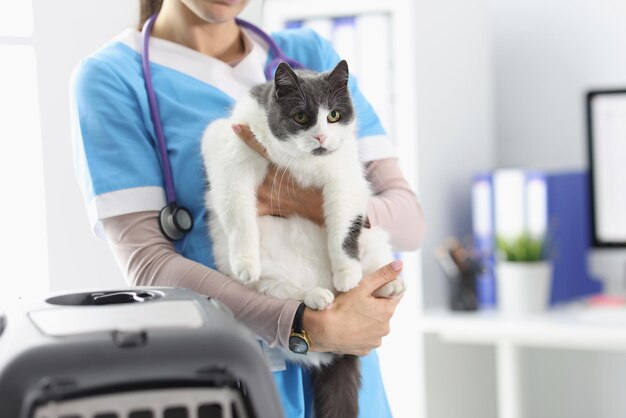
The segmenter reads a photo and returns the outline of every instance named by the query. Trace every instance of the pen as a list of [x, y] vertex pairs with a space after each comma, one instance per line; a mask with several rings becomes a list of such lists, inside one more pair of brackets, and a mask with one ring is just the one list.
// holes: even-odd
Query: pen
[[447, 277], [452, 280], [457, 280], [461, 276], [461, 272], [459, 268], [450, 254], [449, 250], [438, 246], [435, 253], [437, 261]]

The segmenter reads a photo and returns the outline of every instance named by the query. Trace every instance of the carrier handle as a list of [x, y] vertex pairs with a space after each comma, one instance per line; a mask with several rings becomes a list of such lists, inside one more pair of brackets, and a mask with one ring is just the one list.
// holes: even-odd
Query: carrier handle
[[94, 305], [98, 305], [119, 304], [127, 303], [144, 302], [150, 300], [154, 298], [154, 294], [149, 292], [145, 292], [123, 291], [124, 292], [106, 293], [102, 294], [102, 293], [92, 295], [92, 301]]

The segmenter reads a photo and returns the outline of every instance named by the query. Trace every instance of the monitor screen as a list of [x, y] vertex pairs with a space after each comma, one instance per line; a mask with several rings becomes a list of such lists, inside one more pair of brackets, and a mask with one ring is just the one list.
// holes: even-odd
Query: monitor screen
[[588, 93], [587, 100], [589, 155], [589, 163], [591, 179], [591, 185], [594, 245], [598, 247], [626, 247], [626, 90], [614, 90], [610, 91], [596, 91]]

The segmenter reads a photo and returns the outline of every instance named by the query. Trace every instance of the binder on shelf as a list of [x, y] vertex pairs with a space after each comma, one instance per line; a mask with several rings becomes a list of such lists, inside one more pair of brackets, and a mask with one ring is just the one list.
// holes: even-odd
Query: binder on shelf
[[547, 176], [547, 184], [548, 228], [551, 244], [551, 256], [554, 272], [551, 299], [552, 303], [569, 300], [592, 294], [602, 292], [602, 286], [601, 281], [593, 278], [589, 275], [588, 253], [592, 246], [590, 203], [589, 173], [585, 171], [551, 175]]
[[319, 34], [322, 37], [329, 41], [333, 41], [333, 18], [315, 18], [313, 19], [308, 19], [303, 22], [302, 26], [313, 30]]
[[482, 269], [476, 278], [476, 293], [478, 304], [481, 309], [487, 309], [494, 308], [496, 303], [494, 264], [495, 238], [494, 240], [493, 185], [491, 173], [481, 173], [474, 177], [472, 188], [472, 222], [474, 245], [479, 257]]
[[589, 180], [587, 172], [547, 173], [522, 170], [498, 170], [475, 177], [472, 188], [473, 228], [475, 246], [481, 255], [485, 270], [477, 285], [477, 293], [481, 307], [493, 307], [495, 302], [495, 274], [493, 269], [496, 253], [496, 237], [513, 239], [524, 233], [535, 239], [545, 238], [547, 243], [547, 256], [553, 264], [553, 276], [550, 300], [552, 304], [585, 296], [601, 291], [601, 283], [590, 276], [587, 264], [587, 254], [591, 246], [591, 220], [589, 212]]
[[302, 27], [303, 25], [303, 21], [301, 20], [291, 20], [293, 21], [289, 21], [285, 22], [285, 29], [298, 29]]

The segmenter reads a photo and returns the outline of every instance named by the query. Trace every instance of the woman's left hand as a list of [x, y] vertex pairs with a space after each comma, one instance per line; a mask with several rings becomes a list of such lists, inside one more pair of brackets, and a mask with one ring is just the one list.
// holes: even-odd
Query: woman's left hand
[[[271, 164], [264, 180], [257, 192], [257, 209], [259, 216], [268, 215], [286, 217], [297, 215], [308, 219], [322, 226], [324, 222], [323, 205], [323, 199], [321, 190], [314, 188], [301, 188], [286, 170]], [[258, 142], [250, 129], [245, 125], [233, 125], [233, 130], [248, 146], [267, 159], [267, 153], [264, 147]]]

